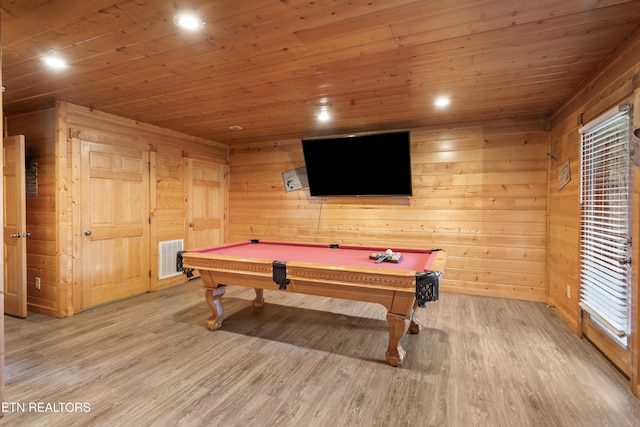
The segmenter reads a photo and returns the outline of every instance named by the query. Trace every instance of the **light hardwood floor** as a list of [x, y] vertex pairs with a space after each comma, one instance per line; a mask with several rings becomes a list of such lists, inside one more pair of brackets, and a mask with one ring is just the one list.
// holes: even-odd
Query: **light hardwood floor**
[[[417, 314], [426, 326], [419, 335], [405, 335], [402, 343], [408, 354], [402, 367], [394, 368], [384, 362], [388, 334], [384, 308], [378, 305], [265, 291], [266, 305], [261, 311], [250, 308], [253, 291], [230, 286], [224, 298], [226, 319], [223, 329], [211, 333], [203, 324], [209, 313], [199, 281], [111, 304], [61, 320], [30, 313], [26, 320], [6, 317], [6, 403], [16, 405], [0, 419], [0, 425], [59, 426], [83, 425], [288, 426], [638, 426], [640, 403], [629, 391], [628, 384], [587, 341], [577, 338], [546, 304], [442, 293], [440, 300]], [[65, 412], [73, 407], [59, 403], [85, 403], [84, 412]]]

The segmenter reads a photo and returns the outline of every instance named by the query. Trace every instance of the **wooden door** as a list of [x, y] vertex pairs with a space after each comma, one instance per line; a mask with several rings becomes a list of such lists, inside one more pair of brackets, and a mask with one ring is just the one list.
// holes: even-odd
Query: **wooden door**
[[83, 309], [143, 293], [149, 291], [150, 278], [149, 261], [149, 188], [148, 151], [80, 140], [81, 210], [81, 288]]
[[185, 248], [190, 249], [224, 244], [224, 227], [226, 207], [226, 193], [225, 188], [226, 166], [210, 162], [191, 159], [185, 159], [185, 171], [186, 175], [185, 184], [187, 208], [186, 206], [187, 217], [185, 235], [186, 235]]
[[25, 140], [23, 135], [4, 138], [3, 143], [3, 175], [4, 213], [3, 217], [4, 267], [4, 292], [5, 298], [4, 313], [23, 318], [27, 316], [27, 286], [26, 263], [26, 239], [28, 235], [26, 228], [26, 203], [25, 166], [24, 162], [25, 156]]

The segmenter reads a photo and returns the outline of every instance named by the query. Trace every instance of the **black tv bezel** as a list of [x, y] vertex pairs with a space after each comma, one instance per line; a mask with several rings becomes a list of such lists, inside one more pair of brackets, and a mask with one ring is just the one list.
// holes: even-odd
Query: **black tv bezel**
[[[346, 135], [306, 138], [301, 139], [301, 144], [306, 167], [310, 196], [315, 197], [413, 197], [413, 182], [411, 148], [411, 135], [409, 129], [400, 131], [372, 132]], [[366, 174], [372, 167], [376, 167], [389, 158], [388, 151], [383, 150], [383, 141], [392, 138], [396, 145], [399, 141], [405, 144], [401, 147], [401, 157], [395, 160], [393, 166], [398, 168], [391, 170], [379, 166], [375, 180], [393, 180], [395, 175], [397, 182], [397, 174], [402, 174], [401, 181], [393, 191], [386, 191], [378, 192], [372, 189], [368, 184], [359, 191], [338, 191], [337, 184], [331, 188], [317, 185], [317, 181], [325, 176], [326, 171], [331, 169], [327, 155], [323, 155], [324, 163], [321, 173], [316, 170], [319, 162], [315, 159], [310, 158], [313, 154], [309, 144], [324, 143], [330, 144], [329, 149], [340, 143], [361, 143], [373, 140], [377, 147], [373, 151], [381, 156], [374, 159], [379, 162], [373, 166], [363, 165], [355, 170]], [[348, 158], [353, 159], [356, 166], [361, 163], [355, 161], [355, 154]], [[397, 150], [398, 145], [391, 147]], [[365, 160], [371, 161], [371, 157]]]

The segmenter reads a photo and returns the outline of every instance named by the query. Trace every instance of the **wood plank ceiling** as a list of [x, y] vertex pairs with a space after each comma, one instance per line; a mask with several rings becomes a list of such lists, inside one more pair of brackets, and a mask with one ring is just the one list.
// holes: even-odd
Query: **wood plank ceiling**
[[[398, 129], [481, 120], [548, 117], [640, 24], [640, 1], [611, 0], [475, 0], [57, 0], [1, 0], [4, 102], [5, 114], [14, 114], [50, 106], [57, 99], [225, 143], [268, 140], [390, 129]], [[190, 33], [175, 26], [173, 16], [185, 9], [198, 13], [206, 24], [201, 31]], [[55, 72], [45, 69], [40, 57], [54, 51], [69, 62], [69, 68]], [[450, 97], [451, 105], [445, 109], [434, 108], [434, 99], [442, 94]], [[333, 119], [321, 124], [316, 117], [323, 106]]]

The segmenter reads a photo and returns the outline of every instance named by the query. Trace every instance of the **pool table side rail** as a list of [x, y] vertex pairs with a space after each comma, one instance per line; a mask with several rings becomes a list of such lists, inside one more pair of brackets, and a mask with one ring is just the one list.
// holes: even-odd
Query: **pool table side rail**
[[440, 274], [444, 273], [447, 261], [448, 256], [446, 251], [440, 249], [432, 251], [433, 255], [433, 260], [429, 268], [425, 268], [425, 272], [436, 272]]
[[[370, 268], [354, 266], [339, 266], [327, 264], [290, 261], [286, 263], [287, 279], [300, 278], [308, 281], [313, 278], [338, 285], [347, 282], [352, 286], [368, 287], [372, 285], [391, 290], [405, 290], [410, 292], [415, 290], [416, 272], [409, 270], [386, 270], [374, 271]], [[260, 258], [239, 258], [234, 256], [216, 255], [193, 252], [181, 253], [183, 271], [190, 269], [207, 270], [222, 273], [240, 274], [246, 278], [258, 276], [272, 277], [273, 261]], [[242, 285], [244, 283], [227, 283]]]
[[[180, 251], [177, 256], [178, 260], [177, 270], [186, 274], [190, 277], [188, 270], [190, 266], [183, 266], [183, 255], [188, 253], [190, 257], [194, 257], [198, 254], [202, 254], [209, 258], [228, 259], [232, 258], [238, 261], [251, 262], [260, 262], [260, 260], [269, 263], [273, 263], [273, 259], [250, 257], [227, 256], [219, 252], [231, 248], [261, 243], [266, 245], [295, 246], [325, 248], [330, 248], [334, 247], [344, 249], [350, 249], [371, 252], [380, 252], [385, 250], [375, 246], [367, 246], [328, 244], [305, 242], [284, 242], [254, 239], [249, 241], [236, 242], [218, 246], [214, 248], [209, 247]], [[424, 264], [423, 271], [426, 272], [433, 271], [441, 274], [444, 272], [447, 259], [447, 252], [441, 249], [394, 248], [395, 252], [407, 253], [430, 254], [428, 261]], [[326, 264], [318, 263], [319, 268], [324, 268], [328, 265], [335, 266], [334, 264]], [[354, 266], [342, 266], [346, 269], [358, 268]]]
[[[286, 263], [286, 278], [304, 280], [306, 283], [315, 279], [322, 282], [353, 287], [369, 287], [374, 286], [384, 289], [405, 292], [416, 292], [416, 279], [428, 274], [429, 280], [439, 282], [439, 277], [444, 271], [447, 259], [447, 252], [439, 250], [431, 253], [428, 263], [430, 268], [422, 272], [418, 272], [411, 270], [372, 269], [371, 267], [349, 266], [307, 262], [290, 261]], [[178, 254], [178, 270], [184, 272], [189, 278], [194, 270], [206, 270], [232, 276], [236, 279], [230, 284], [270, 289], [271, 286], [265, 287], [262, 278], [267, 277], [272, 277], [273, 269], [273, 260], [260, 258], [230, 256], [203, 251], [184, 251]], [[278, 289], [274, 284], [273, 288]]]

